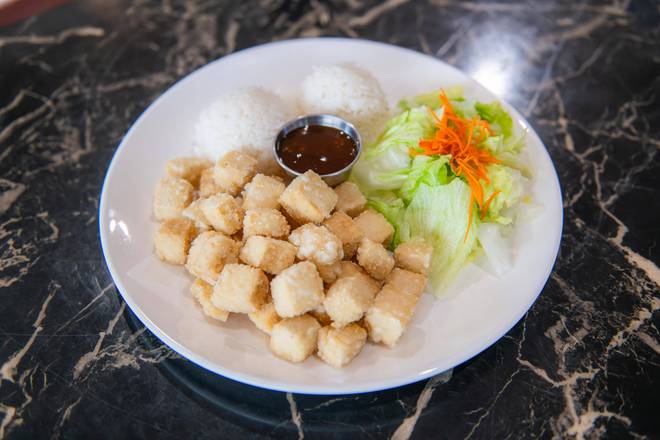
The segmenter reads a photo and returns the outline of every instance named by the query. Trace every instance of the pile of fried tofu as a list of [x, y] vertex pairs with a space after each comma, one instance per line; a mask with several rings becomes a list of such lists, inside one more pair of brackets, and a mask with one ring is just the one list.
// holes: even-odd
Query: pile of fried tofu
[[167, 176], [158, 182], [153, 203], [154, 215], [160, 223], [155, 239], [155, 254], [164, 262], [184, 266], [194, 278], [190, 291], [208, 317], [225, 322], [231, 314], [246, 314], [258, 329], [270, 335], [270, 349], [275, 355], [292, 362], [301, 362], [315, 353], [330, 366], [341, 367], [349, 363], [363, 348], [367, 340], [393, 348], [404, 333], [426, 284], [433, 248], [422, 242], [402, 243], [391, 253], [387, 248], [395, 229], [380, 213], [365, 208], [366, 200], [354, 183], [345, 182], [332, 189], [313, 170], [300, 175], [286, 185], [281, 178], [256, 173], [256, 158], [239, 151], [229, 153], [214, 164], [205, 159], [193, 157], [176, 158], [167, 163]]

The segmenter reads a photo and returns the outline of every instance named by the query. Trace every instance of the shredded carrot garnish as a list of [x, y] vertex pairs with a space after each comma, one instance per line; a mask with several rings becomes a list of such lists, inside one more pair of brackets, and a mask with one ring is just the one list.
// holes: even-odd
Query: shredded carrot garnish
[[442, 117], [438, 116], [432, 109], [428, 109], [432, 116], [437, 129], [432, 139], [421, 139], [417, 149], [410, 149], [410, 155], [451, 155], [449, 163], [453, 173], [465, 179], [471, 190], [470, 202], [468, 216], [468, 224], [464, 239], [467, 240], [472, 221], [473, 211], [473, 204], [476, 203], [483, 217], [493, 199], [499, 192], [495, 191], [484, 203], [484, 191], [481, 182], [490, 183], [487, 173], [487, 165], [501, 162], [488, 152], [490, 151], [477, 147], [493, 133], [487, 121], [477, 118], [462, 118], [457, 115], [444, 91], [441, 91], [439, 97], [443, 107]]

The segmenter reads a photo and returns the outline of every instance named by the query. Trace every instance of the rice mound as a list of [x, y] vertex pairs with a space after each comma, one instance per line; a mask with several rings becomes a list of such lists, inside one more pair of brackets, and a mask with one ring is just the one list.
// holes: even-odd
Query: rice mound
[[275, 138], [281, 126], [294, 116], [294, 109], [277, 95], [259, 87], [251, 87], [236, 90], [222, 96], [201, 112], [195, 128], [196, 152], [213, 160], [217, 160], [226, 153], [233, 150], [241, 150], [248, 151], [256, 155], [259, 161], [259, 172], [271, 172], [277, 169], [272, 153], [272, 149]]
[[360, 133], [365, 143], [372, 141], [381, 131], [387, 119], [389, 111], [385, 96], [377, 80], [368, 72], [352, 65], [325, 65], [314, 67], [312, 72], [302, 82], [301, 89], [300, 104], [305, 113], [327, 113], [339, 116], [353, 123]]

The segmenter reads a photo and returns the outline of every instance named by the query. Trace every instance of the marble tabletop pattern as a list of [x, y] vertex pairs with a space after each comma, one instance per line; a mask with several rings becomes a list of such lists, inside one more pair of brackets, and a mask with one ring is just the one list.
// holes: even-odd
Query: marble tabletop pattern
[[[341, 1], [89, 0], [70, 3], [0, 30], [0, 438], [214, 438], [453, 439], [660, 438], [660, 136], [660, 11], [657, 1], [555, 1], [345, 0]], [[125, 307], [107, 271], [100, 248], [97, 209], [103, 175], [118, 143], [135, 118], [174, 81], [215, 58], [254, 45], [285, 38], [339, 36], [378, 40], [424, 52], [464, 70], [521, 111], [541, 136], [556, 166], [564, 195], [564, 235], [556, 265], [541, 295], [526, 316], [496, 344], [448, 374], [386, 392], [330, 397], [296, 395], [265, 391], [217, 377], [185, 361], [155, 339]]]

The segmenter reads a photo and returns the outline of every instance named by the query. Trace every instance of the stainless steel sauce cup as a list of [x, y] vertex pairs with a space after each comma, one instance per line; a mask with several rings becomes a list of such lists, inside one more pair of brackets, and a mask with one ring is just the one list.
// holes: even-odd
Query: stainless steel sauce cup
[[362, 145], [360, 136], [353, 124], [337, 116], [329, 114], [314, 114], [300, 117], [286, 123], [280, 130], [273, 146], [273, 153], [277, 162], [284, 171], [290, 176], [295, 177], [304, 174], [288, 167], [283, 161], [279, 154], [279, 146], [286, 135], [298, 128], [308, 126], [322, 126], [335, 128], [343, 131], [356, 143], [356, 154], [353, 160], [345, 167], [332, 173], [324, 174], [319, 175], [329, 186], [335, 186], [345, 181], [349, 176], [351, 169], [360, 157]]

